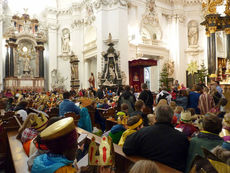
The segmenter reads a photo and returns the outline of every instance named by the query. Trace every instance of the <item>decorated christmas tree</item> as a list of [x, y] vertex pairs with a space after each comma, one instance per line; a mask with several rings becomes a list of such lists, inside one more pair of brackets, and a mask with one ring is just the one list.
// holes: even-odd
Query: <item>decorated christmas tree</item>
[[205, 66], [203, 62], [200, 66], [200, 70], [199, 68], [197, 75], [197, 80], [199, 80], [195, 82], [198, 83], [201, 81], [203, 83], [205, 83], [205, 80], [208, 75], [208, 70]]
[[169, 82], [168, 75], [169, 77], [168, 69], [166, 64], [164, 64], [162, 70], [162, 72], [160, 74], [160, 81], [161, 87], [166, 86], [167, 88], [168, 90], [169, 88], [168, 84], [169, 86]]

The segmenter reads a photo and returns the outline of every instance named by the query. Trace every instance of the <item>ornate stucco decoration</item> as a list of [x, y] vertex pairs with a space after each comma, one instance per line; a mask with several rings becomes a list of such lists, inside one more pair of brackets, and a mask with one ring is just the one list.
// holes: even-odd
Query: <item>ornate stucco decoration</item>
[[91, 25], [96, 18], [94, 14], [93, 4], [91, 3], [86, 4], [86, 8], [85, 6], [86, 11], [86, 15], [84, 19], [84, 23], [87, 24]]
[[[95, 18], [93, 3], [89, 3], [91, 2], [87, 0], [85, 1], [84, 1], [80, 4], [84, 7], [83, 10], [84, 8], [84, 13], [83, 18], [73, 20], [73, 22], [71, 26], [73, 28], [79, 28], [84, 25], [90, 25], [95, 21], [96, 17]], [[79, 8], [79, 4], [77, 5], [75, 4], [76, 7], [73, 7], [77, 10], [81, 10], [81, 8]]]
[[36, 19], [31, 19], [29, 15], [28, 14], [24, 14], [21, 16], [15, 15], [13, 16], [9, 26], [6, 33], [4, 35], [5, 38], [13, 38], [17, 39], [28, 38], [34, 40], [35, 40], [38, 42], [43, 42], [43, 43], [47, 41], [47, 33], [43, 26], [40, 26], [40, 24], [38, 20]]
[[200, 4], [204, 1], [202, 0], [184, 0], [184, 5], [189, 5], [187, 6], [194, 4]]
[[147, 0], [146, 5], [145, 13], [143, 14], [141, 24], [140, 29], [142, 40], [144, 44], [152, 45], [156, 45], [159, 44], [159, 40], [163, 39], [162, 38], [162, 31], [159, 22], [158, 15], [157, 17], [156, 9], [155, 0]]
[[158, 17], [157, 16], [155, 10], [156, 9], [155, 0], [147, 0], [146, 5], [146, 9], [145, 13], [142, 18], [142, 20], [144, 24], [148, 24], [149, 22], [158, 23], [159, 23]]
[[78, 20], [74, 20], [71, 26], [72, 28], [76, 28], [79, 29], [82, 25], [83, 27], [84, 21], [84, 19], [80, 19]]
[[120, 4], [118, 5], [123, 6], [127, 6], [128, 4], [128, 0], [96, 0], [94, 3], [95, 8], [98, 9], [102, 7], [103, 6], [108, 7], [112, 7], [114, 5]]
[[59, 29], [59, 25], [55, 23], [48, 23], [47, 28], [53, 30], [58, 30]]

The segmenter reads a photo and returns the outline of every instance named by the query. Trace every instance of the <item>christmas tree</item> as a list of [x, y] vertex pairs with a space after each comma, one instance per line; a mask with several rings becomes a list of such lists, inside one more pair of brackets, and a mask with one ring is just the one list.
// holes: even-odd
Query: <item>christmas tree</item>
[[205, 80], [208, 75], [208, 70], [205, 66], [204, 63], [202, 63], [199, 70], [198, 70], [196, 83], [200, 83], [198, 82], [202, 81], [200, 82], [205, 83]]
[[166, 64], [164, 64], [162, 70], [162, 72], [160, 74], [160, 79], [161, 87], [165, 86], [165, 88], [166, 86], [168, 90], [169, 88], [168, 84], [169, 86], [169, 82], [168, 75], [169, 77], [168, 68]]

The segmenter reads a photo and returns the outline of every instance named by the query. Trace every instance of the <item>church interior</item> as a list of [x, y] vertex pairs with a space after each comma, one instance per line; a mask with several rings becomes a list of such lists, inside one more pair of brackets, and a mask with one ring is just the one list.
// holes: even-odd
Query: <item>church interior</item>
[[0, 173], [147, 173], [230, 173], [230, 0], [39, 0], [0, 0]]

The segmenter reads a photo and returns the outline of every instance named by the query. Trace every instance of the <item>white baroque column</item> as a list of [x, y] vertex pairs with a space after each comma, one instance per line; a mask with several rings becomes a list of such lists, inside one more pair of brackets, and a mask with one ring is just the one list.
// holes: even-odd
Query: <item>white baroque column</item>
[[124, 71], [126, 75], [127, 79], [126, 82], [128, 83], [129, 79], [128, 70], [128, 11], [127, 2], [126, 0], [122, 0], [117, 3], [112, 3], [112, 1], [110, 1], [110, 6], [109, 3], [107, 5], [100, 2], [99, 1], [96, 7], [95, 5], [96, 11], [96, 20], [95, 24], [97, 29], [97, 62], [97, 72], [102, 72], [103, 64], [101, 52], [105, 52], [109, 48], [108, 47], [105, 42], [108, 38], [109, 33], [111, 33], [112, 37], [112, 38], [115, 42], [115, 44], [114, 48], [118, 51], [120, 51], [120, 66], [119, 64], [120, 71]]
[[85, 89], [89, 88], [89, 81], [88, 83], [89, 75], [89, 63], [90, 62], [86, 61], [84, 63], [85, 74], [82, 76], [84, 76], [84, 80], [85, 84], [84, 82], [84, 88], [87, 88]]
[[2, 2], [3, 4], [2, 0], [0, 0], [0, 92], [3, 88], [3, 81], [4, 75], [3, 77], [4, 73], [4, 69], [3, 64], [5, 56], [3, 53], [3, 48], [2, 44], [3, 36], [3, 13]]
[[58, 25], [54, 23], [49, 23], [48, 26], [48, 57], [48, 88], [49, 90], [53, 89], [51, 87], [52, 78], [51, 77], [51, 72], [55, 69], [57, 69], [57, 60], [58, 46], [57, 33]]

